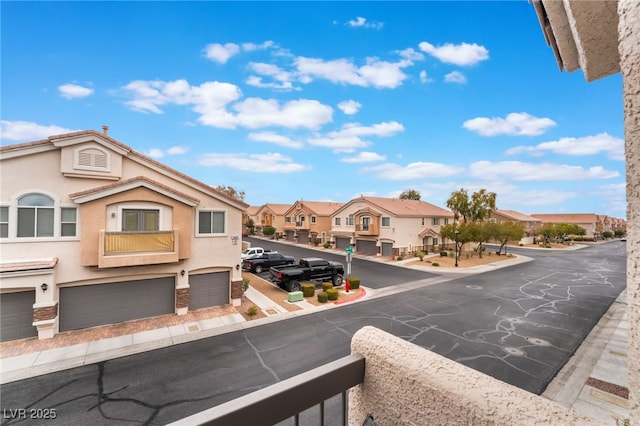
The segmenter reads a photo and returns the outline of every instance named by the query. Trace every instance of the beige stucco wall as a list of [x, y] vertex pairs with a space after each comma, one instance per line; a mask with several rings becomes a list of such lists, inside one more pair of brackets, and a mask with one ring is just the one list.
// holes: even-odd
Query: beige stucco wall
[[625, 144], [627, 187], [627, 290], [629, 329], [629, 344], [628, 357], [630, 396], [630, 417], [634, 424], [640, 424], [640, 108], [639, 102], [640, 84], [640, 58], [639, 54], [640, 38], [640, 3], [636, 0], [624, 0], [619, 2], [619, 48], [623, 81], [625, 130]]
[[[178, 176], [172, 177], [168, 171], [154, 164], [146, 165], [128, 158], [114, 159], [121, 154], [113, 152], [113, 162], [121, 167], [122, 180], [143, 176], [200, 201], [196, 207], [191, 207], [166, 195], [142, 187], [81, 204], [74, 203], [68, 195], [118, 183], [112, 179], [102, 179], [64, 176], [60, 169], [70, 170], [62, 161], [72, 161], [71, 147], [66, 147], [64, 157], [59, 149], [10, 158], [4, 157], [0, 169], [0, 205], [12, 206], [9, 210], [10, 238], [0, 240], [0, 250], [2, 262], [58, 258], [56, 266], [45, 275], [32, 275], [25, 279], [18, 274], [4, 274], [0, 286], [2, 292], [28, 288], [36, 288], [36, 305], [55, 303], [61, 286], [84, 285], [161, 277], [175, 277], [179, 288], [188, 286], [189, 274], [222, 271], [230, 271], [232, 283], [241, 281], [241, 272], [234, 267], [239, 264], [242, 247], [242, 210], [209, 194], [203, 189], [189, 185], [188, 180]], [[163, 205], [162, 226], [178, 230], [178, 244], [180, 261], [153, 265], [107, 268], [97, 268], [98, 236], [99, 230], [113, 228], [109, 211], [116, 203], [124, 202], [157, 203]], [[55, 235], [51, 238], [15, 238], [16, 218], [16, 198], [31, 191], [50, 195], [55, 201]], [[225, 234], [212, 236], [195, 236], [197, 209], [226, 211]], [[78, 208], [76, 237], [59, 238], [59, 223], [60, 207], [74, 207]], [[48, 283], [50, 290], [44, 293], [39, 288], [43, 281]], [[187, 272], [184, 277], [179, 276], [182, 269]]]
[[500, 381], [375, 328], [368, 326], [359, 330], [352, 339], [351, 352], [366, 357], [365, 377], [363, 383], [352, 389], [349, 394], [349, 425], [360, 426], [368, 413], [372, 414], [379, 425], [439, 425], [454, 424], [477, 425], [575, 425], [585, 426], [598, 424], [587, 418], [577, 415], [561, 405]]

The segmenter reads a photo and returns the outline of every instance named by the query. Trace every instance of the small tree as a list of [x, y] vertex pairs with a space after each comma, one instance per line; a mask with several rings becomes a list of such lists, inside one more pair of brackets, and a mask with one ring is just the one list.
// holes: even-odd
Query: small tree
[[242, 190], [237, 190], [234, 188], [230, 186], [222, 185], [218, 185], [215, 189], [228, 195], [238, 200], [243, 201], [246, 195], [246, 193]]
[[504, 246], [505, 249], [505, 254], [507, 254], [506, 245], [508, 241], [520, 240], [524, 234], [524, 225], [520, 222], [514, 222], [508, 221], [503, 223], [488, 223], [487, 225], [490, 238], [500, 242], [500, 246], [497, 252], [500, 254]]
[[412, 189], [407, 189], [401, 193], [399, 197], [400, 199], [419, 200], [421, 199], [421, 195], [419, 191]]

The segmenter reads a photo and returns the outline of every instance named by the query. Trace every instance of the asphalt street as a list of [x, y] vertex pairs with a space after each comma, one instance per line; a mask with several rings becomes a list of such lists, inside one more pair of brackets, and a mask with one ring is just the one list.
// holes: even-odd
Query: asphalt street
[[[1, 390], [3, 407], [29, 407], [56, 408], [58, 416], [46, 424], [74, 425], [99, 424], [166, 424], [347, 355], [351, 336], [364, 325], [374, 326], [506, 382], [537, 394], [541, 393], [625, 286], [626, 245], [610, 243], [567, 252], [526, 251], [534, 261], [476, 275], [455, 277], [446, 282], [431, 285], [433, 274], [380, 263], [356, 264], [364, 286], [392, 286], [412, 281], [424, 282], [424, 286], [411, 290], [223, 335], [3, 385]], [[19, 424], [15, 420], [3, 420], [2, 424]], [[22, 420], [20, 424], [41, 424]], [[287, 248], [286, 254], [298, 247]]]

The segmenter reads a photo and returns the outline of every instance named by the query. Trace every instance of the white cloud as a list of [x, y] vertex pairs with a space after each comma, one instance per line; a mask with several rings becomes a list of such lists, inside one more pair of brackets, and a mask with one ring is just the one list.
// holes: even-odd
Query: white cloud
[[328, 61], [317, 58], [297, 57], [295, 61], [300, 81], [304, 83], [310, 82], [315, 78], [320, 78], [328, 80], [334, 83], [354, 85], [364, 87], [372, 86], [376, 88], [397, 88], [407, 77], [402, 68], [412, 65], [411, 61], [406, 60], [395, 63], [381, 61], [376, 58], [369, 58], [366, 65], [358, 67], [352, 62], [346, 59], [340, 59]]
[[345, 25], [352, 27], [359, 28], [357, 27], [366, 28], [370, 28], [378, 30], [383, 28], [384, 24], [380, 22], [375, 22], [367, 21], [367, 19], [363, 17], [358, 17], [348, 21]]
[[362, 163], [382, 161], [386, 160], [386, 156], [381, 155], [374, 152], [361, 152], [357, 155], [352, 157], [346, 157], [340, 160], [346, 163]]
[[273, 173], [284, 174], [308, 170], [312, 167], [292, 162], [291, 159], [278, 153], [256, 154], [250, 154], [240, 153], [236, 154], [218, 153], [206, 153], [198, 161], [198, 165], [214, 167], [222, 166], [243, 171], [265, 173]]
[[157, 148], [152, 148], [146, 151], [146, 155], [153, 158], [158, 158], [156, 159], [162, 158], [167, 155], [180, 155], [186, 153], [188, 150], [188, 148], [180, 146], [173, 146], [165, 151], [161, 149]]
[[404, 131], [404, 126], [398, 122], [393, 121], [389, 122], [384, 122], [368, 126], [363, 126], [358, 123], [346, 123], [341, 130], [329, 133], [329, 135], [342, 136], [368, 136], [389, 137]]
[[359, 102], [352, 100], [348, 100], [346, 101], [340, 102], [337, 106], [343, 113], [349, 115], [353, 115], [359, 112], [359, 111], [362, 106]]
[[218, 43], [213, 43], [205, 46], [205, 56], [209, 59], [215, 62], [218, 62], [222, 64], [226, 63], [230, 58], [240, 52], [240, 46], [234, 43], [227, 43], [223, 45]]
[[236, 120], [239, 125], [250, 128], [255, 128], [273, 126], [280, 126], [288, 128], [297, 128], [318, 129], [324, 124], [332, 121], [333, 108], [314, 100], [303, 99], [290, 101], [280, 105], [278, 101], [274, 99], [267, 100], [258, 98], [249, 98], [241, 102], [236, 103], [233, 107], [237, 112]]
[[340, 136], [335, 134], [330, 136], [324, 136], [310, 137], [307, 141], [310, 145], [323, 147], [333, 149], [335, 153], [352, 152], [360, 148], [365, 148], [371, 145], [371, 142], [366, 141], [354, 136]]
[[292, 148], [300, 148], [304, 145], [302, 142], [280, 135], [274, 132], [256, 132], [248, 134], [248, 139], [252, 141], [272, 143], [276, 145]]
[[92, 95], [94, 93], [94, 89], [74, 84], [69, 83], [58, 86], [59, 91], [61, 96], [67, 99], [82, 98]]
[[425, 59], [424, 55], [420, 52], [419, 52], [412, 48], [408, 48], [397, 52], [400, 56], [408, 60], [413, 61], [421, 61]]
[[188, 148], [187, 147], [179, 146], [172, 146], [174, 147], [170, 147], [167, 151], [167, 154], [172, 155], [178, 155], [185, 154], [188, 150]]
[[477, 64], [481, 61], [489, 59], [489, 51], [483, 46], [476, 44], [463, 43], [456, 45], [449, 43], [437, 47], [427, 42], [419, 42], [419, 48], [423, 51], [435, 57], [444, 63], [448, 63], [460, 66], [469, 66]]
[[604, 153], [611, 159], [625, 161], [624, 146], [624, 140], [619, 138], [614, 137], [606, 133], [602, 133], [597, 135], [577, 138], [569, 137], [560, 139], [556, 141], [550, 141], [539, 144], [535, 146], [518, 146], [508, 150], [507, 154], [512, 155], [522, 153], [527, 153], [533, 156], [538, 156], [543, 155], [549, 152], [559, 154], [577, 156], [595, 155], [600, 153]]
[[259, 50], [264, 50], [277, 46], [274, 42], [269, 40], [264, 42], [260, 44], [250, 43], [243, 43], [242, 45], [242, 49], [247, 52], [249, 52]]
[[520, 161], [491, 162], [489, 161], [480, 161], [472, 163], [469, 167], [469, 175], [487, 180], [502, 178], [517, 181], [571, 181], [591, 179], [608, 179], [621, 176], [618, 171], [609, 171], [600, 166], [596, 166], [588, 168], [560, 164], [544, 163], [540, 164], [519, 162]]
[[19, 141], [28, 141], [44, 139], [48, 138], [50, 136], [70, 133], [79, 131], [54, 125], [45, 126], [33, 122], [0, 120], [0, 139]]
[[428, 75], [426, 71], [425, 70], [421, 70], [419, 74], [420, 82], [423, 83], [428, 83], [433, 81]]
[[461, 72], [457, 71], [452, 72], [445, 75], [444, 81], [448, 83], [458, 83], [463, 84], [467, 82], [466, 78]]
[[197, 119], [201, 124], [214, 127], [231, 129], [241, 126], [252, 128], [275, 126], [315, 129], [332, 120], [333, 109], [314, 100], [303, 99], [291, 101], [281, 105], [274, 99], [249, 98], [233, 105], [237, 115], [227, 109], [229, 104], [239, 99], [242, 95], [240, 89], [232, 84], [213, 81], [204, 83], [199, 86], [191, 86], [186, 80], [178, 80], [170, 82], [137, 80], [126, 85], [124, 89], [132, 95], [133, 99], [125, 103], [134, 110], [159, 114], [163, 113], [160, 107], [171, 104], [186, 105], [201, 116]]
[[526, 136], [534, 136], [542, 134], [549, 128], [557, 125], [554, 121], [548, 118], [539, 118], [523, 112], [524, 113], [509, 113], [506, 118], [494, 117], [495, 118], [479, 117], [468, 120], [463, 123], [463, 127], [471, 131], [473, 131], [483, 136], [509, 135]]
[[462, 168], [439, 163], [423, 162], [416, 162], [403, 166], [392, 163], [388, 163], [382, 165], [364, 168], [360, 171], [375, 174], [378, 178], [395, 181], [419, 179], [438, 178], [455, 175], [464, 171]]
[[265, 63], [259, 63], [253, 62], [249, 64], [249, 68], [256, 73], [263, 76], [267, 76], [277, 81], [277, 83], [265, 83], [260, 76], [250, 76], [246, 81], [247, 84], [257, 87], [278, 89], [285, 90], [293, 90], [293, 84], [292, 82], [295, 77], [292, 73], [284, 70], [276, 65]]

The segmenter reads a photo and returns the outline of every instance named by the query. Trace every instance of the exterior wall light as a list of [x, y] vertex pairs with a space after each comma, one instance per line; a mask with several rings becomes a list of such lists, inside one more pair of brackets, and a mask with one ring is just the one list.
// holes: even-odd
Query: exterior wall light
[[235, 269], [238, 270], [240, 269], [240, 265], [238, 264], [236, 264]]
[[184, 269], [180, 271], [180, 275], [183, 277], [185, 276], [186, 272]]
[[48, 288], [48, 285], [46, 283], [42, 283], [40, 287], [44, 293], [45, 292], [46, 292]]

